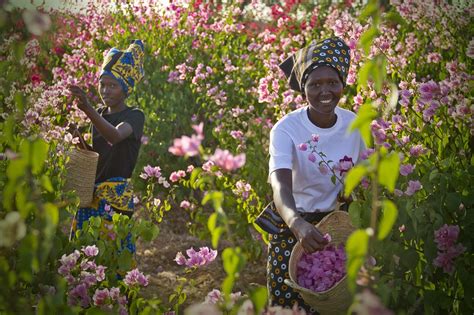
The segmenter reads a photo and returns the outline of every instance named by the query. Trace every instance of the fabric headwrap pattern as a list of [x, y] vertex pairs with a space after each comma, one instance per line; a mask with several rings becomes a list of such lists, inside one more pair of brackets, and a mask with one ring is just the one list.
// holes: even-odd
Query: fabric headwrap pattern
[[104, 59], [100, 73], [100, 77], [104, 75], [110, 75], [116, 79], [120, 84], [126, 95], [129, 95], [137, 83], [141, 80], [144, 75], [143, 63], [144, 61], [144, 46], [142, 40], [133, 40], [128, 48], [124, 52], [114, 47], [115, 48], [110, 49]]
[[290, 89], [300, 92], [304, 92], [304, 86], [307, 78], [311, 71], [322, 65], [329, 66], [333, 68], [337, 71], [344, 86], [345, 86], [350, 64], [350, 49], [344, 41], [338, 37], [332, 37], [319, 42], [313, 41], [306, 47], [301, 49], [291, 56], [282, 62], [279, 66], [289, 80]]

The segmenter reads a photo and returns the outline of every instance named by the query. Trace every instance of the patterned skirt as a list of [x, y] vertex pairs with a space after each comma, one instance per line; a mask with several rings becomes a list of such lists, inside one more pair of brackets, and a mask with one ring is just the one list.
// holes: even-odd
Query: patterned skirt
[[[116, 177], [100, 183], [95, 184], [94, 199], [89, 207], [79, 208], [72, 222], [71, 235], [71, 239], [75, 237], [77, 231], [82, 229], [84, 222], [88, 221], [91, 217], [101, 217], [101, 225], [99, 228], [99, 239], [105, 239], [114, 240], [112, 214], [117, 213], [129, 216], [133, 215], [134, 207], [133, 196], [129, 180], [121, 177]], [[122, 250], [126, 248], [133, 254], [136, 250], [135, 244], [132, 243], [132, 236], [130, 232], [125, 239], [121, 240]]]
[[[290, 232], [287, 233], [281, 234], [270, 235], [270, 240], [268, 248], [267, 267], [267, 286], [269, 294], [269, 301], [271, 306], [279, 306], [290, 309], [297, 303], [299, 307], [305, 310], [307, 314], [318, 314], [316, 310], [304, 302], [300, 294], [284, 283], [284, 279], [289, 279], [289, 263], [291, 252], [297, 241], [296, 237]], [[308, 214], [302, 218], [315, 225], [325, 216], [330, 212], [325, 213], [320, 213]]]

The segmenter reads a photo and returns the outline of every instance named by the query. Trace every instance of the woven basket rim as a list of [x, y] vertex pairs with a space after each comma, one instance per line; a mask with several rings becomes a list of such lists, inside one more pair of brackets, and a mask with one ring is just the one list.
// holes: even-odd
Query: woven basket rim
[[99, 156], [99, 153], [96, 152], [92, 150], [84, 149], [76, 147], [72, 147], [69, 151], [70, 152], [76, 151], [82, 154], [90, 155], [96, 157], [94, 156]]

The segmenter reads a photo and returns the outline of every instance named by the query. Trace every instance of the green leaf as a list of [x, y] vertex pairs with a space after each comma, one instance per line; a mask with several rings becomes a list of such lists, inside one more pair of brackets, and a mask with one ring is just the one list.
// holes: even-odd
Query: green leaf
[[224, 196], [222, 192], [218, 191], [213, 191], [206, 194], [202, 201], [202, 205], [204, 205], [208, 203], [210, 201], [212, 201], [214, 209], [219, 212], [222, 211], [222, 205], [224, 198]]
[[39, 174], [42, 169], [45, 162], [47, 158], [49, 147], [49, 145], [43, 140], [39, 139], [35, 141], [34, 141], [32, 145], [32, 162], [31, 160], [32, 166], [32, 170], [33, 174]]
[[380, 35], [379, 34], [378, 28], [376, 26], [372, 26], [361, 35], [359, 42], [359, 46], [364, 49], [365, 54], [367, 55], [369, 54], [372, 43], [376, 36]]
[[390, 192], [394, 192], [396, 182], [398, 178], [399, 174], [400, 160], [399, 156], [397, 152], [392, 152], [392, 153], [381, 158], [379, 166], [378, 175], [378, 179], [379, 183], [387, 188]]
[[347, 240], [346, 249], [348, 259], [347, 262], [347, 267], [348, 281], [349, 287], [353, 292], [356, 287], [355, 279], [356, 280], [360, 268], [364, 262], [367, 252], [368, 248], [369, 236], [365, 230], [359, 229], [352, 233]]
[[57, 206], [51, 203], [46, 203], [45, 205], [44, 203], [45, 214], [47, 222], [53, 226], [56, 227], [59, 221], [59, 212]]
[[360, 107], [356, 117], [351, 124], [349, 128], [350, 131], [357, 129], [359, 130], [363, 139], [365, 143], [366, 147], [371, 147], [372, 141], [372, 137], [370, 127], [371, 122], [377, 117], [377, 112], [374, 108], [371, 103], [365, 103]]
[[217, 222], [219, 215], [220, 214], [216, 212], [212, 214], [211, 214], [208, 220], [208, 228], [211, 233], [212, 240], [212, 247], [217, 248], [219, 241], [220, 237], [224, 232], [224, 231], [223, 227], [217, 226]]
[[229, 295], [232, 291], [232, 289], [234, 285], [235, 280], [235, 276], [231, 275], [228, 275], [224, 280], [222, 283], [222, 292], [225, 294]]
[[378, 233], [378, 239], [381, 240], [385, 239], [385, 238], [390, 232], [396, 220], [398, 215], [398, 211], [396, 206], [392, 201], [384, 199], [382, 204], [383, 214], [382, 218], [379, 224]]
[[367, 83], [370, 75], [374, 66], [374, 64], [373, 62], [369, 60], [370, 61], [366, 61], [361, 67], [358, 74], [358, 78], [357, 81], [360, 86], [365, 87], [367, 86]]
[[268, 297], [268, 295], [266, 287], [260, 286], [258, 287], [250, 290], [250, 298], [253, 304], [254, 308], [254, 314], [261, 314], [261, 312], [264, 308], [266, 304]]
[[364, 22], [367, 18], [372, 16], [377, 13], [378, 8], [377, 3], [377, 1], [374, 1], [372, 0], [368, 2], [360, 14], [358, 18], [360, 22]]
[[6, 171], [8, 179], [12, 182], [16, 181], [18, 178], [24, 176], [26, 171], [27, 164], [27, 160], [24, 158], [20, 158], [13, 160], [9, 161], [9, 164]]
[[238, 247], [234, 247], [236, 248], [227, 248], [222, 252], [222, 256], [223, 264], [224, 269], [228, 275], [234, 275], [239, 272], [245, 263], [245, 258], [242, 253], [241, 249]]
[[386, 67], [387, 61], [386, 57], [382, 55], [377, 55], [374, 60], [375, 64], [371, 73], [373, 78], [375, 91], [376, 90], [379, 94], [382, 90], [383, 84], [386, 78]]
[[119, 255], [118, 258], [118, 265], [120, 270], [125, 271], [130, 270], [132, 266], [132, 255], [129, 250], [122, 250]]
[[347, 198], [348, 197], [357, 185], [361, 182], [362, 178], [366, 175], [368, 171], [366, 166], [364, 165], [357, 165], [349, 170], [345, 180], [344, 194]]
[[54, 190], [54, 189], [50, 180], [48, 176], [46, 175], [42, 175], [41, 178], [41, 184], [44, 189], [48, 192], [53, 192]]
[[362, 226], [362, 220], [361, 215], [363, 210], [363, 206], [362, 202], [358, 201], [354, 201], [350, 203], [348, 211], [351, 219], [352, 224], [356, 227], [361, 228]]

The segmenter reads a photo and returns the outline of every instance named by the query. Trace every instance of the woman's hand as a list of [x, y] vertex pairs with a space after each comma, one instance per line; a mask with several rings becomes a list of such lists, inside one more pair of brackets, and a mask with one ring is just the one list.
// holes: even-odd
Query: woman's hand
[[84, 90], [79, 87], [75, 85], [71, 85], [70, 87], [69, 85], [69, 90], [74, 97], [77, 97], [78, 101], [78, 108], [83, 111], [85, 112], [93, 107], [89, 104], [89, 100]]
[[306, 254], [310, 254], [324, 247], [328, 242], [323, 236], [321, 232], [312, 224], [306, 221], [302, 218], [297, 218], [291, 223], [290, 229], [296, 237], [301, 244]]

